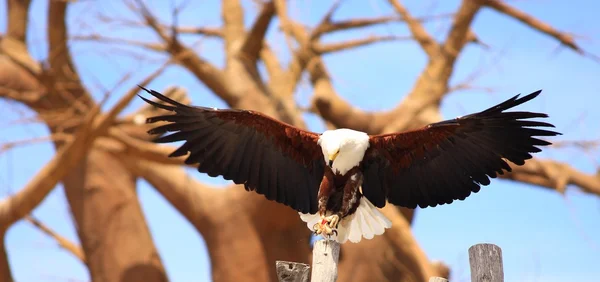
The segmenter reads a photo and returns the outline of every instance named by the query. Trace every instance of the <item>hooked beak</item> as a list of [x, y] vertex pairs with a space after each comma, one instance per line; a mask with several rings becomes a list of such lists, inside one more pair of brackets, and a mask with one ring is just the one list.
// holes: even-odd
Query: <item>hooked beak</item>
[[337, 151], [337, 152], [331, 155], [329, 155], [329, 167], [332, 167], [333, 165], [334, 160], [335, 160], [339, 153], [339, 151]]

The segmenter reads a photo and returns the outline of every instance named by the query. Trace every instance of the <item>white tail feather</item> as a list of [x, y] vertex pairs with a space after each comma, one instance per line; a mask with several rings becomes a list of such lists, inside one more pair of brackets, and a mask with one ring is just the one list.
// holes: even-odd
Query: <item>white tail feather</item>
[[[387, 218], [364, 196], [360, 198], [360, 203], [355, 213], [340, 220], [337, 231], [338, 232], [337, 237], [334, 233], [331, 238], [342, 244], [348, 240], [355, 243], [359, 242], [363, 237], [366, 239], [371, 239], [376, 235], [382, 235], [386, 229], [391, 227], [391, 221]], [[316, 223], [320, 222], [321, 219], [318, 213], [314, 214], [307, 214], [299, 213], [301, 218], [307, 225], [307, 227], [311, 230]], [[326, 216], [330, 216], [329, 212]]]

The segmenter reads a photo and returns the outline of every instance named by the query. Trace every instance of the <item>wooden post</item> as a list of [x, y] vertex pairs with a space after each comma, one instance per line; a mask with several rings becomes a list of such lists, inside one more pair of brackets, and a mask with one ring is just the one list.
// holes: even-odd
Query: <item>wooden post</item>
[[312, 265], [311, 282], [335, 282], [337, 279], [337, 271], [340, 249], [340, 245], [337, 241], [333, 240], [320, 239], [315, 242], [313, 248], [313, 256]]
[[[312, 270], [310, 277], [310, 282], [335, 282], [337, 279], [337, 266], [339, 258], [340, 244], [336, 241], [332, 240], [320, 239], [314, 243], [313, 249]], [[276, 269], [279, 282], [309, 282], [309, 273], [310, 267], [306, 264], [294, 262], [280, 261], [276, 261]]]
[[469, 258], [471, 274], [471, 282], [504, 282], [502, 255], [501, 248], [493, 244], [477, 244], [469, 247]]
[[431, 277], [429, 280], [429, 282], [448, 282], [450, 281], [446, 279], [441, 277]]
[[294, 262], [280, 261], [276, 261], [276, 269], [279, 282], [309, 282], [310, 270], [310, 265], [306, 264]]

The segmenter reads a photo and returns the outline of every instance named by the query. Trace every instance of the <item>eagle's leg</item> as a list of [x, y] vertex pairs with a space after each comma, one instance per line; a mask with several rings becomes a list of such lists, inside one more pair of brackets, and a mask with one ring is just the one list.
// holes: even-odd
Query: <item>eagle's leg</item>
[[333, 228], [337, 228], [341, 218], [349, 214], [350, 210], [354, 207], [358, 198], [358, 191], [363, 179], [363, 174], [359, 171], [355, 171], [349, 178], [344, 186], [343, 193], [342, 204], [341, 208], [339, 212], [325, 218], [329, 223], [329, 227]]
[[326, 216], [327, 210], [327, 205], [329, 201], [330, 195], [334, 192], [333, 181], [333, 173], [330, 171], [326, 171], [321, 182], [318, 194], [318, 212], [321, 218], [321, 220], [312, 227], [316, 235], [322, 234], [328, 236], [334, 233], [334, 230], [327, 224], [330, 222]]

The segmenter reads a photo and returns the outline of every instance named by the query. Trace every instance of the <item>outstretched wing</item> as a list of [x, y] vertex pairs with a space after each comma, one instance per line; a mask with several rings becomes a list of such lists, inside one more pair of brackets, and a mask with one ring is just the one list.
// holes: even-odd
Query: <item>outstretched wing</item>
[[518, 95], [484, 111], [450, 120], [434, 123], [420, 129], [399, 133], [370, 136], [370, 147], [367, 151], [363, 162], [364, 170], [363, 194], [378, 207], [383, 207], [387, 199], [390, 203], [408, 208], [425, 207], [452, 203], [455, 199], [463, 200], [473, 192], [478, 192], [481, 185], [488, 185], [490, 181], [489, 177], [494, 178], [504, 170], [512, 171], [505, 159], [517, 165], [523, 165], [525, 160], [532, 158], [532, 154], [541, 151], [537, 146], [544, 146], [552, 144], [534, 137], [539, 136], [553, 136], [561, 134], [538, 127], [555, 127], [549, 123], [527, 120], [533, 118], [546, 118], [547, 114], [528, 112], [503, 112], [506, 110], [526, 102], [536, 97], [542, 91], [539, 90], [521, 98]]
[[[155, 91], [142, 88], [166, 104], [159, 103], [140, 97], [146, 102], [160, 108], [175, 113], [171, 115], [164, 115], [147, 118], [147, 124], [161, 121], [168, 122], [147, 131], [151, 134], [162, 134], [154, 142], [163, 143], [186, 141], [168, 156], [172, 157], [183, 156], [190, 152], [185, 161], [186, 164], [198, 164], [198, 170], [213, 177], [220, 176], [237, 184], [244, 184], [247, 190], [253, 190], [269, 199], [287, 205], [300, 212], [307, 213], [316, 213], [318, 188], [322, 179], [324, 168], [324, 161], [318, 141], [319, 135], [275, 120], [260, 113], [247, 110], [221, 109], [187, 106], [171, 99]], [[168, 132], [175, 132], [169, 135], [162, 135]]]

